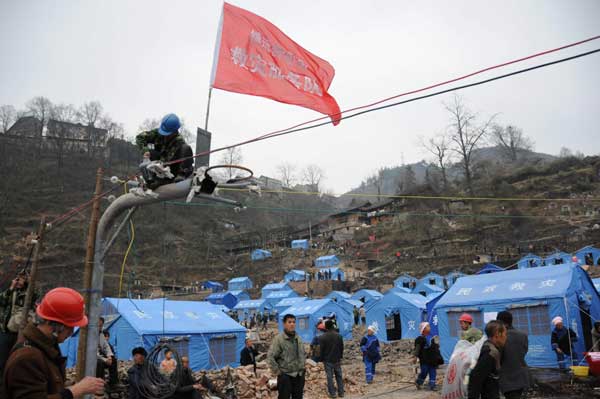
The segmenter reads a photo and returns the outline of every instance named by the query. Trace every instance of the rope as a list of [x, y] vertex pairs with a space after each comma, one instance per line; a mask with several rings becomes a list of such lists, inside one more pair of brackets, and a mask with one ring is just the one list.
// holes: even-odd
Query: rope
[[[373, 103], [364, 105], [346, 110], [340, 112], [340, 115], [357, 110], [361, 110], [404, 96], [417, 93], [458, 81], [495, 69], [562, 50], [571, 47], [595, 40], [600, 38], [600, 35], [577, 42], [510, 61], [482, 69], [472, 73], [419, 89], [413, 90], [383, 99]], [[326, 119], [330, 119], [329, 115], [301, 123], [287, 128], [274, 131], [239, 143], [202, 152], [193, 156], [171, 161], [165, 165], [181, 162], [198, 157], [263, 140], [265, 139], [279, 136], [330, 124], [330, 121], [319, 123], [315, 125], [305, 126]], [[515, 72], [495, 78], [482, 81], [481, 83], [477, 83], [443, 91], [432, 95], [418, 97], [405, 102], [414, 101], [436, 95], [469, 87], [525, 72], [557, 63], [566, 61], [590, 54], [597, 51], [593, 51], [564, 59]], [[349, 118], [369, 112], [405, 103], [404, 101], [367, 110], [351, 115], [341, 117], [340, 120]]]

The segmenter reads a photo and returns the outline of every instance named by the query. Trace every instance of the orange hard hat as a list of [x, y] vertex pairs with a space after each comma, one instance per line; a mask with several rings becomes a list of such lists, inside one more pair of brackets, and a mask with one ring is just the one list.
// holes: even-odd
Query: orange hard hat
[[57, 322], [69, 327], [81, 327], [87, 325], [88, 319], [85, 314], [84, 307], [84, 299], [78, 292], [70, 288], [63, 287], [59, 287], [51, 290], [46, 294], [36, 309], [37, 315], [43, 319]]
[[460, 316], [459, 321], [470, 322], [468, 323], [473, 323], [473, 319], [472, 316], [466, 313], [465, 313]]

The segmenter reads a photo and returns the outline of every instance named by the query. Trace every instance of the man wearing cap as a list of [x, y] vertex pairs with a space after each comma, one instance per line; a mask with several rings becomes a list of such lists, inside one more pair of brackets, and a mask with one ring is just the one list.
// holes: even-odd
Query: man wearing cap
[[473, 317], [466, 313], [465, 313], [460, 316], [459, 320], [460, 326], [462, 331], [460, 336], [461, 340], [465, 340], [473, 344], [480, 340], [483, 336], [482, 331], [472, 326], [473, 321]]
[[[22, 313], [28, 284], [28, 275], [25, 271], [21, 271], [12, 281], [10, 287], [5, 291], [0, 294], [0, 376], [2, 375], [5, 364], [12, 348], [16, 342], [23, 315]], [[31, 303], [35, 303], [37, 299], [35, 292]]]
[[28, 324], [23, 331], [6, 364], [3, 380], [5, 391], [3, 398], [12, 399], [66, 399], [79, 398], [87, 394], [102, 394], [104, 383], [102, 379], [91, 377], [85, 377], [80, 382], [65, 388], [65, 358], [62, 357], [58, 344], [64, 342], [73, 332], [75, 327], [87, 326], [88, 320], [84, 312], [84, 300], [78, 292], [69, 288], [60, 287], [52, 290], [46, 294], [37, 308], [35, 321]]
[[525, 357], [528, 351], [528, 338], [527, 334], [514, 328], [512, 324], [513, 322], [513, 317], [511, 313], [507, 311], [502, 311], [497, 314], [497, 320], [502, 321], [506, 327], [507, 331], [507, 338], [501, 355], [500, 384], [500, 389], [506, 399], [518, 399], [522, 398], [524, 391], [528, 389], [529, 385], [529, 373]]
[[554, 328], [551, 335], [551, 342], [553, 350], [556, 352], [558, 364], [560, 369], [564, 369], [571, 365], [571, 362], [575, 363], [577, 360], [577, 356], [573, 349], [573, 345], [578, 339], [576, 333], [571, 329], [564, 326], [562, 317], [557, 316], [552, 319], [552, 322]]
[[159, 186], [173, 182], [182, 180], [190, 176], [193, 171], [193, 152], [191, 148], [185, 141], [179, 132], [181, 126], [181, 122], [177, 115], [172, 113], [164, 116], [158, 129], [155, 129], [141, 133], [136, 136], [136, 144], [144, 154], [144, 160], [168, 162], [186, 158], [183, 161], [169, 165], [170, 170], [175, 179], [159, 178], [154, 179], [152, 183], [148, 183], [149, 188], [153, 189]]
[[145, 360], [147, 354], [146, 350], [142, 347], [137, 347], [132, 350], [132, 354], [134, 363], [127, 371], [128, 381], [128, 399], [146, 399], [146, 397], [142, 395], [139, 388], [142, 382], [143, 376], [142, 371]]

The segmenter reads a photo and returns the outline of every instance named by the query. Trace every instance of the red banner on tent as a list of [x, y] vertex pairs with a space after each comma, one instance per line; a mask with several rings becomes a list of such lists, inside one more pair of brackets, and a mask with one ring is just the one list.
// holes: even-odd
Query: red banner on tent
[[327, 92], [335, 73], [334, 69], [328, 62], [305, 50], [272, 24], [260, 16], [230, 4], [224, 3], [215, 51], [215, 59], [211, 79], [211, 87], [239, 93], [265, 97], [281, 102], [305, 107], [329, 115], [336, 126], [340, 120], [340, 109], [334, 98]]

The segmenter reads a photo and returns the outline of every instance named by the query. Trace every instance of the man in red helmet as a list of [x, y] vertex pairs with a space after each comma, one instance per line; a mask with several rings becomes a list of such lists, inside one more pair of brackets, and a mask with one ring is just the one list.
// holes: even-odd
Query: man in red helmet
[[103, 393], [104, 380], [93, 377], [85, 377], [80, 382], [65, 388], [65, 358], [62, 357], [58, 344], [64, 342], [73, 332], [75, 327], [85, 326], [88, 322], [84, 312], [84, 300], [78, 292], [69, 288], [59, 287], [48, 292], [36, 310], [36, 318], [34, 322], [28, 324], [24, 330], [22, 336], [15, 346], [6, 364], [3, 382], [6, 399], [66, 399], [79, 398], [87, 394]]
[[472, 326], [473, 321], [473, 317], [466, 313], [465, 313], [460, 316], [459, 321], [462, 332], [461, 333], [461, 340], [465, 340], [473, 344], [474, 344], [481, 339], [483, 335], [482, 331]]

